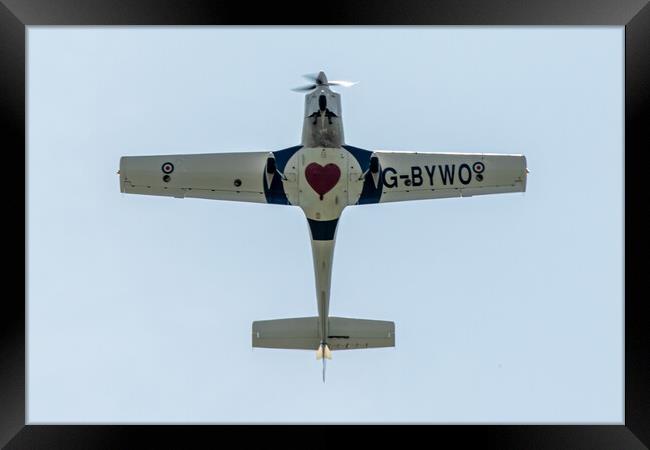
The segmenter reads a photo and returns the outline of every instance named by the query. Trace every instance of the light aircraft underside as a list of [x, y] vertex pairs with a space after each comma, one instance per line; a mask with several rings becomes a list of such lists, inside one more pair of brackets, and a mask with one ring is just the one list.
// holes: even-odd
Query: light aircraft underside
[[318, 359], [323, 359], [323, 380], [326, 359], [331, 358], [331, 351], [362, 348], [393, 347], [396, 343], [394, 322], [334, 317], [328, 316], [333, 253], [338, 221], [344, 208], [350, 206], [401, 201], [471, 196], [525, 191], [528, 171], [525, 156], [487, 153], [429, 153], [368, 150], [348, 145], [344, 141], [340, 95], [329, 88], [333, 85], [347, 86], [353, 83], [328, 80], [321, 71], [312, 84], [301, 89], [306, 91], [302, 144], [282, 149], [242, 153], [188, 154], [151, 156], [125, 156], [120, 159], [120, 191], [126, 193], [277, 204], [300, 207], [304, 211], [310, 230], [315, 275], [318, 316], [313, 317], [258, 321], [252, 324], [252, 343], [254, 347], [315, 350]]

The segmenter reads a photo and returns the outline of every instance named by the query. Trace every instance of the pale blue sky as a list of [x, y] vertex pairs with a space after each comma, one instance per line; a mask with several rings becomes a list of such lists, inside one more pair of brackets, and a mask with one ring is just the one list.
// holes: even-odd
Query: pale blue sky
[[[28, 27], [28, 422], [33, 423], [73, 422], [245, 422], [622, 423], [623, 414], [623, 27], [489, 28], [468, 27], [362, 28], [80, 28]], [[304, 97], [288, 89], [305, 83], [299, 75], [324, 69], [331, 79], [361, 81], [351, 89], [341, 89], [346, 142], [370, 150], [524, 153], [530, 170], [526, 193], [350, 207], [344, 211], [337, 234], [330, 313], [336, 316], [396, 321], [396, 348], [335, 352], [323, 385], [315, 352], [251, 349], [251, 321], [317, 315], [308, 226], [300, 208], [120, 194], [117, 173], [120, 155], [275, 150], [299, 144]]]

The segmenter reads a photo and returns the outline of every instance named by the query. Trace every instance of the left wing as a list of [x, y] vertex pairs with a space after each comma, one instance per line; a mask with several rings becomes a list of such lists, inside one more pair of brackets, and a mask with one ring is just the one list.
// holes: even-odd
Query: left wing
[[478, 153], [434, 153], [374, 151], [372, 155], [371, 164], [365, 173], [364, 188], [359, 204], [370, 203], [471, 196], [525, 191], [528, 171], [525, 155], [519, 155]]

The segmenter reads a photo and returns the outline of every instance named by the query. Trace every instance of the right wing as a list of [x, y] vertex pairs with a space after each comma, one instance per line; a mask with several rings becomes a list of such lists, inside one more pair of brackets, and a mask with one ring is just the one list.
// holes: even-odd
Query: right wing
[[187, 197], [260, 203], [289, 204], [284, 189], [281, 171], [288, 155], [294, 153], [299, 147], [275, 152], [253, 152], [206, 154], [161, 155], [153, 156], [125, 156], [120, 159], [120, 191], [126, 193], [178, 197], [182, 198]]

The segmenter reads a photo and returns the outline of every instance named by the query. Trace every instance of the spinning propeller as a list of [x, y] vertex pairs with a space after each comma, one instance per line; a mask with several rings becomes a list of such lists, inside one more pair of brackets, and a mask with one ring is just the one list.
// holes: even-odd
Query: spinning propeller
[[309, 74], [303, 75], [303, 76], [314, 83], [311, 84], [291, 89], [296, 92], [305, 92], [310, 91], [320, 86], [336, 86], [351, 87], [359, 82], [354, 82], [342, 80], [336, 80], [328, 81], [327, 77], [323, 71], [322, 71], [317, 74]]

